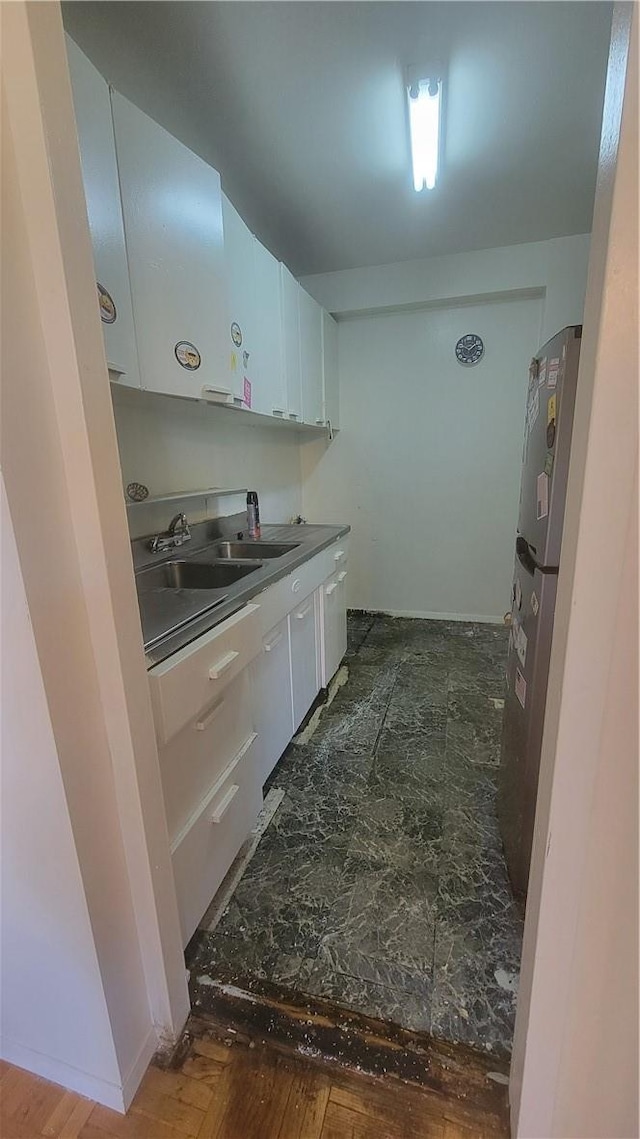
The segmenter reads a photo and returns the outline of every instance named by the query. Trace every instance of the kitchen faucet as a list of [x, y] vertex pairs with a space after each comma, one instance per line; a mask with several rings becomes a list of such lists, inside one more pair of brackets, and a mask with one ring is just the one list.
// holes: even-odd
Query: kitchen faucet
[[186, 516], [182, 511], [171, 519], [166, 531], [153, 537], [149, 543], [149, 548], [154, 553], [173, 548], [179, 547], [191, 539], [191, 535]]

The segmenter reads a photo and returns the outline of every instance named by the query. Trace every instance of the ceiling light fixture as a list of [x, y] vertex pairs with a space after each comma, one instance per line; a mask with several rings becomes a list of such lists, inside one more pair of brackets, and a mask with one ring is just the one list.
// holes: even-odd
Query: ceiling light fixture
[[440, 131], [442, 100], [442, 79], [429, 77], [408, 83], [407, 89], [414, 187], [417, 193], [424, 189], [434, 189], [437, 179], [440, 143]]

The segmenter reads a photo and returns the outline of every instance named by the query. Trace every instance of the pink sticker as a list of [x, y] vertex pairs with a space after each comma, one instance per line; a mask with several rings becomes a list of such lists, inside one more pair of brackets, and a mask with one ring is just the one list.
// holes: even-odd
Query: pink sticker
[[244, 377], [244, 402], [247, 407], [251, 409], [252, 403], [252, 386], [250, 380], [246, 377]]

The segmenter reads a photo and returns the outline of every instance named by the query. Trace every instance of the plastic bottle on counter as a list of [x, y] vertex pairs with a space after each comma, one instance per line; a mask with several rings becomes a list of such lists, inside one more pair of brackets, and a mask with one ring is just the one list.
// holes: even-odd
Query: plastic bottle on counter
[[246, 500], [247, 504], [247, 514], [249, 535], [251, 539], [259, 539], [261, 535], [259, 505], [257, 492], [253, 491], [248, 491]]

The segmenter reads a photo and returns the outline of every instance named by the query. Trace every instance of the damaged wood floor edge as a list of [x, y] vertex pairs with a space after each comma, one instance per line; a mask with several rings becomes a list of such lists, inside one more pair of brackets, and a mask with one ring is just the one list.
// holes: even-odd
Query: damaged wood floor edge
[[508, 1111], [508, 1062], [494, 1057], [489, 1057], [465, 1045], [438, 1040], [424, 1033], [414, 1032], [343, 1008], [330, 1001], [307, 997], [252, 978], [250, 992], [235, 985], [210, 984], [206, 1008], [201, 1006], [189, 1019], [182, 1038], [168, 1064], [172, 1067], [178, 1066], [194, 1040], [203, 1037], [220, 1041], [229, 1046], [240, 1043], [250, 1048], [263, 1046], [290, 1057], [302, 1058], [330, 1070], [333, 1080], [340, 1071], [352, 1078], [354, 1074], [397, 1089], [410, 1087], [430, 1096], [442, 1097], [464, 1116], [479, 1110], [500, 1127], [505, 1127]]

